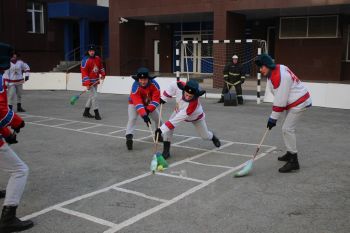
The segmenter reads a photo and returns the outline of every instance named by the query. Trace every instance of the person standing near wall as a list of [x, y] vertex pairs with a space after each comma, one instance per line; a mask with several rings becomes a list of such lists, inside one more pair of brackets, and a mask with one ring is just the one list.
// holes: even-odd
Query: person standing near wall
[[[19, 52], [13, 51], [11, 58], [10, 67], [9, 69], [5, 71], [4, 76], [8, 89], [8, 98], [9, 108], [12, 109], [15, 102], [15, 98], [17, 97], [17, 111], [20, 112], [25, 112], [25, 111], [22, 107], [22, 102], [23, 84], [24, 82], [29, 80], [29, 76], [30, 68], [27, 63], [26, 63], [19, 59], [21, 54], [17, 53]], [[25, 74], [25, 78], [23, 78], [23, 73]]]
[[243, 84], [245, 80], [245, 76], [243, 73], [243, 67], [239, 64], [238, 63], [238, 56], [233, 54], [232, 58], [232, 62], [228, 63], [225, 67], [223, 71], [224, 79], [224, 86], [223, 88], [221, 97], [218, 103], [223, 103], [224, 101], [224, 95], [229, 92], [233, 85], [235, 87], [238, 103], [242, 105], [243, 104], [242, 85]]
[[[86, 87], [89, 91], [89, 96], [84, 110], [83, 117], [90, 118], [94, 118], [97, 120], [101, 120], [101, 116], [100, 116], [98, 108], [99, 108], [98, 104], [97, 95], [97, 87], [101, 80], [105, 79], [105, 70], [103, 66], [102, 61], [100, 57], [96, 55], [96, 48], [94, 45], [90, 45], [87, 52], [86, 56], [82, 60], [81, 65], [82, 81], [82, 85]], [[90, 110], [92, 107], [96, 116], [90, 115]]]
[[271, 57], [267, 54], [263, 54], [258, 56], [255, 62], [263, 76], [268, 78], [267, 84], [273, 92], [274, 98], [272, 112], [268, 119], [267, 128], [271, 129], [276, 126], [277, 121], [282, 113], [286, 110], [286, 116], [282, 128], [284, 142], [287, 149], [286, 154], [278, 158], [279, 161], [286, 161], [285, 165], [279, 169], [279, 172], [284, 173], [290, 172], [294, 170], [299, 170], [299, 165], [297, 153], [298, 153], [296, 143], [296, 126], [305, 110], [313, 104], [308, 90], [295, 74], [286, 66], [281, 64], [275, 64]]
[[[10, 174], [10, 178], [6, 190], [0, 222], [0, 232], [19, 232], [33, 227], [33, 222], [29, 220], [25, 221], [22, 221], [16, 217], [16, 211], [23, 193], [26, 183], [29, 171], [28, 167], [8, 145], [11, 144], [18, 143], [16, 135], [25, 125], [24, 121], [8, 107], [6, 85], [1, 72], [9, 68], [10, 66], [10, 53], [12, 49], [9, 45], [0, 43], [0, 120], [0, 168], [1, 170]], [[5, 141], [2, 141], [4, 137]]]

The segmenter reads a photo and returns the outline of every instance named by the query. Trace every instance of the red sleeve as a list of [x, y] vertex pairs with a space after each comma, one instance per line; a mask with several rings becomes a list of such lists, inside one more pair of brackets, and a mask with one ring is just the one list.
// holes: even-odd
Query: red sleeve
[[5, 138], [10, 136], [12, 133], [10, 129], [6, 127], [5, 128], [1, 128], [0, 130], [0, 134]]
[[15, 113], [14, 114], [14, 115], [12, 119], [8, 125], [14, 128], [18, 128], [21, 124], [23, 121], [23, 120], [20, 116]]
[[152, 89], [152, 95], [151, 102], [147, 107], [147, 109], [151, 112], [152, 112], [159, 106], [160, 100], [160, 91], [156, 85], [154, 84], [153, 83], [151, 87]]
[[88, 57], [84, 57], [81, 63], [82, 82], [82, 85], [85, 86], [89, 86], [91, 85], [89, 77], [89, 66], [90, 64], [89, 59]]
[[99, 58], [99, 67], [101, 76], [104, 77], [106, 76], [105, 70], [103, 66], [103, 63], [101, 58]]
[[187, 115], [189, 116], [196, 110], [198, 103], [198, 99], [191, 101], [188, 106], [186, 110]]
[[134, 83], [132, 89], [132, 91], [130, 97], [136, 109], [140, 116], [148, 115], [147, 114], [147, 113], [144, 106], [140, 93], [138, 84], [136, 83]]

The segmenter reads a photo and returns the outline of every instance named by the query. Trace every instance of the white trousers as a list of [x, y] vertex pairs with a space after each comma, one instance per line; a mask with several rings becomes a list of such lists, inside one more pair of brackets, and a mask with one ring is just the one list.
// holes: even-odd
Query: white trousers
[[[129, 104], [128, 107], [128, 120], [126, 132], [126, 135], [131, 134], [133, 134], [134, 130], [135, 130], [136, 126], [137, 119], [139, 115], [137, 111], [135, 106], [133, 104]], [[151, 113], [149, 115], [151, 119], [156, 123], [152, 125], [153, 129], [154, 131], [158, 126], [159, 117], [159, 113], [158, 108]], [[162, 121], [160, 124], [162, 125]]]
[[286, 117], [284, 122], [282, 126], [282, 130], [284, 142], [286, 147], [287, 151], [294, 153], [297, 153], [296, 138], [296, 133], [295, 135], [296, 130], [296, 126], [300, 119], [306, 108], [302, 109], [291, 109], [286, 112]]
[[[213, 136], [213, 134], [210, 130], [209, 132], [205, 119], [206, 118], [202, 118], [202, 119], [196, 121], [190, 122], [188, 123], [192, 123], [194, 125], [197, 132], [200, 137], [204, 140], [212, 140]], [[171, 141], [173, 136], [174, 130], [173, 128], [172, 130], [171, 130], [163, 134], [164, 141]], [[170, 120], [175, 117], [176, 113], [177, 112], [173, 112], [169, 119]]]
[[0, 149], [0, 169], [10, 174], [10, 178], [6, 190], [6, 195], [3, 206], [18, 206], [24, 190], [26, 183], [29, 171], [28, 167], [17, 155], [6, 143]]
[[86, 103], [86, 108], [92, 108], [92, 110], [95, 110], [99, 108], [97, 98], [97, 87], [95, 86], [91, 86], [89, 90], [88, 91], [89, 95], [88, 99]]
[[8, 104], [10, 105], [14, 105], [16, 102], [16, 96], [17, 98], [17, 103], [21, 103], [22, 99], [23, 88], [23, 84], [19, 84], [15, 85], [9, 85], [8, 88]]

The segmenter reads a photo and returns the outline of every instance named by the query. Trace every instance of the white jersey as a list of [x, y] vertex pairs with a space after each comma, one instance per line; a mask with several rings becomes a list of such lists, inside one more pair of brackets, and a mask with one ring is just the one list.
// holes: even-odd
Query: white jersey
[[[176, 97], [176, 106], [174, 111], [175, 115], [165, 123], [161, 127], [161, 132], [165, 133], [173, 129], [180, 123], [184, 121], [191, 122], [199, 120], [204, 119], [205, 115], [201, 105], [198, 98], [195, 98], [190, 101], [186, 101], [183, 97], [183, 91], [178, 88], [176, 81], [171, 83], [169, 87], [163, 92], [161, 97], [166, 103], [171, 97]], [[185, 83], [182, 84], [185, 85]]]
[[273, 110], [270, 117], [277, 120], [282, 112], [285, 110], [293, 109], [301, 109], [306, 107], [311, 106], [312, 103], [310, 95], [307, 89], [294, 73], [286, 66], [282, 65], [276, 65], [276, 69], [273, 69], [267, 83], [272, 91], [273, 95], [274, 95]]
[[4, 72], [4, 77], [5, 81], [9, 84], [6, 85], [12, 85], [21, 84], [25, 83], [24, 82], [23, 74], [24, 72], [26, 77], [29, 76], [30, 69], [28, 65], [29, 64], [27, 64], [21, 60], [17, 60], [14, 64], [12, 61], [10, 63], [11, 65], [9, 69]]

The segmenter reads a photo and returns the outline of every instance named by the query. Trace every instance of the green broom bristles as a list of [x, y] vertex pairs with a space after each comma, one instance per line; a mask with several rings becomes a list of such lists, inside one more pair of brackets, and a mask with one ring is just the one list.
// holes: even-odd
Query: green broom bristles
[[76, 96], [72, 96], [70, 99], [70, 104], [73, 105], [76, 103], [79, 98], [79, 97], [77, 94]]

